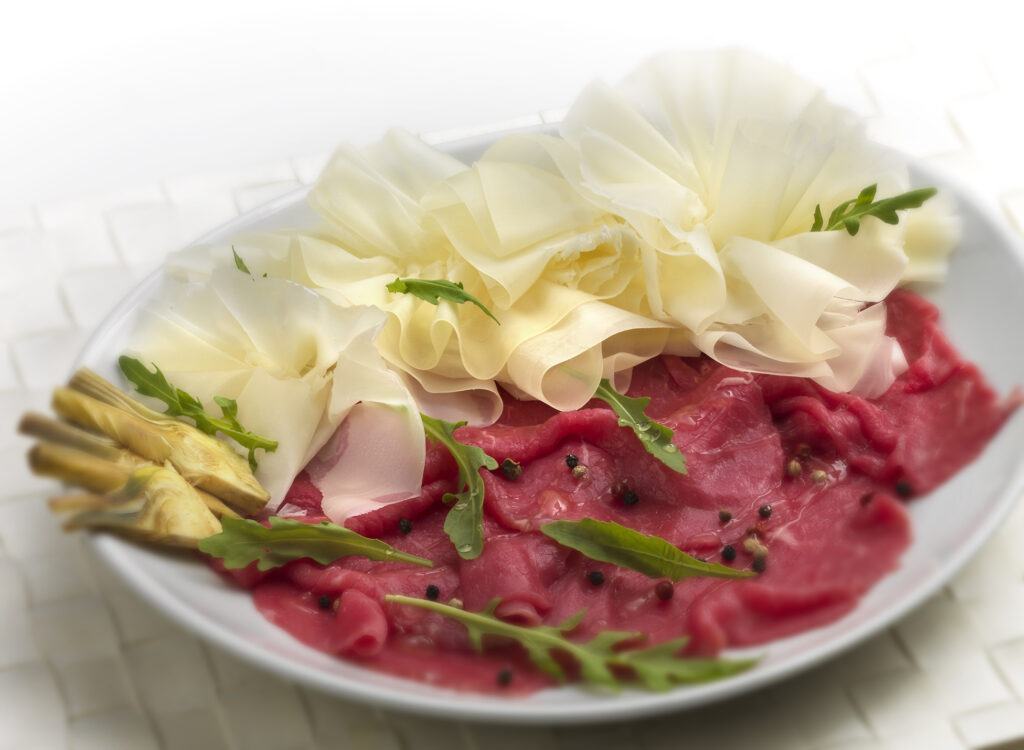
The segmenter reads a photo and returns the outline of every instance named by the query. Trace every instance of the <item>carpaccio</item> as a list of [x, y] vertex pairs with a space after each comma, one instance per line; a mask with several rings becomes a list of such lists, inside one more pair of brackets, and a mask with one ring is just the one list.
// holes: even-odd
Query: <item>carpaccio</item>
[[[928, 492], [974, 459], [1020, 399], [1000, 400], [973, 365], [963, 361], [939, 331], [937, 309], [913, 293], [897, 290], [888, 300], [889, 333], [899, 339], [911, 366], [882, 397], [872, 400], [827, 391], [808, 380], [737, 372], [705, 359], [662, 357], [635, 368], [629, 395], [651, 397], [647, 415], [675, 430], [674, 441], [687, 459], [688, 474], [677, 474], [654, 459], [606, 406], [596, 401], [579, 411], [559, 413], [539, 403], [507, 399], [502, 417], [494, 426], [456, 430], [458, 441], [480, 447], [499, 462], [508, 457], [522, 464], [522, 475], [511, 480], [499, 472], [483, 472], [486, 489], [484, 553], [472, 562], [460, 559], [441, 527], [449, 508], [440, 497], [456, 488], [457, 467], [444, 449], [429, 445], [421, 496], [347, 521], [351, 529], [435, 562], [432, 569], [349, 556], [325, 567], [304, 559], [262, 575], [251, 568], [231, 573], [252, 590], [256, 605], [267, 618], [311, 646], [393, 674], [469, 691], [523, 693], [551, 684], [515, 647], [498, 645], [474, 653], [462, 625], [424, 609], [385, 603], [384, 594], [432, 595], [475, 612], [500, 597], [496, 615], [522, 625], [557, 624], [584, 608], [587, 615], [573, 637], [583, 640], [608, 629], [644, 632], [648, 645], [688, 634], [691, 654], [714, 655], [726, 647], [760, 644], [831, 622], [850, 610], [871, 586], [897, 565], [912, 536], [905, 501]], [[633, 571], [593, 561], [550, 540], [538, 530], [546, 521], [586, 518], [611, 521], [664, 538], [695, 557], [748, 569], [755, 560], [743, 545], [751, 537], [768, 550], [763, 572], [755, 579], [690, 578], [676, 583], [668, 598], [665, 584]], [[286, 501], [312, 523], [321, 521], [318, 491], [300, 475]], [[572, 474], [570, 454], [586, 467], [585, 477]]]

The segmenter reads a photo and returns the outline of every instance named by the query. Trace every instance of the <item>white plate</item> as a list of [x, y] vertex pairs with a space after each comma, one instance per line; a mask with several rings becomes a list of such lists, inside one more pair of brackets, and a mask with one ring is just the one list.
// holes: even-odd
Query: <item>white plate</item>
[[[617, 695], [598, 694], [574, 687], [552, 689], [524, 698], [510, 699], [453, 692], [376, 673], [308, 648], [262, 618], [247, 592], [230, 586], [199, 561], [139, 547], [109, 536], [94, 537], [100, 556], [146, 600], [191, 631], [248, 662], [291, 680], [347, 698], [440, 717], [523, 723], [564, 723], [608, 721], [697, 706], [769, 684], [838, 654], [888, 626], [932, 595], [980, 548], [1006, 516], [1024, 488], [1024, 413], [1017, 413], [979, 459], [936, 492], [910, 503], [915, 537], [898, 570], [881, 581], [851, 613], [831, 625], [773, 643], [758, 652], [764, 657], [753, 670], [725, 680], [656, 694], [630, 690]], [[941, 307], [945, 330], [966, 357], [978, 363], [1001, 394], [1024, 382], [1024, 349], [1017, 342], [1024, 315], [1024, 253], [999, 220], [972, 200], [947, 178], [915, 167], [915, 184], [936, 185], [957, 198], [965, 237], [953, 260], [949, 282], [927, 294]], [[124, 300], [97, 330], [79, 360], [113, 379], [116, 358], [123, 350], [136, 310], [156, 289], [160, 278], [154, 275]], [[206, 242], [223, 241], [240, 231], [307, 224], [316, 219], [305, 203], [305, 191], [299, 191], [227, 224], [204, 238]], [[474, 159], [498, 134], [450, 144], [448, 150], [466, 161]]]

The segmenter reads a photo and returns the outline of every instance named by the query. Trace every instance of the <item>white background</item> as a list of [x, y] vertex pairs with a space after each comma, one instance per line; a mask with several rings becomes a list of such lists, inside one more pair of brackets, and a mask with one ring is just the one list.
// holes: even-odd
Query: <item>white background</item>
[[[964, 67], [1011, 73], [1024, 68], [1015, 11], [979, 3], [652, 2], [645, 0], [470, 2], [194, 2], [50, 2], [8, 4], [0, 17], [0, 212], [12, 213], [41, 202], [70, 199], [210, 170], [228, 169], [323, 153], [342, 140], [368, 142], [395, 124], [422, 133], [499, 121], [566, 106], [585, 83], [597, 75], [615, 81], [646, 55], [659, 49], [739, 44], [763, 51], [827, 85], [833, 96], [870, 116], [879, 104], [861, 88], [863, 65], [922, 52], [930, 56], [934, 86], [949, 80], [951, 95], [960, 96]], [[1024, 122], [1019, 105], [999, 116]], [[908, 83], [909, 103], [923, 95]]]

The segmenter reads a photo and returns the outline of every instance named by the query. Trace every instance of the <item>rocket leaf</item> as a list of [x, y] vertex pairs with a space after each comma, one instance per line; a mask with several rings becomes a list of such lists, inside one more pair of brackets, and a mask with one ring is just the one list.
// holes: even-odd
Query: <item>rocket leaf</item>
[[686, 474], [686, 460], [672, 441], [673, 430], [647, 417], [644, 411], [651, 398], [631, 398], [618, 393], [613, 388], [608, 379], [602, 379], [594, 396], [610, 405], [619, 418], [619, 426], [629, 426], [641, 441], [645, 449], [663, 463], [679, 473]]
[[479, 448], [459, 443], [453, 436], [454, 430], [466, 422], [453, 423], [429, 417], [421, 414], [426, 436], [446, 447], [454, 458], [459, 469], [458, 486], [460, 491], [456, 494], [448, 493], [442, 498], [445, 503], [455, 503], [446, 517], [444, 528], [460, 556], [465, 559], [475, 559], [483, 550], [483, 530], [482, 526], [483, 504], [485, 488], [479, 470], [483, 468], [494, 470], [498, 468], [498, 462]]
[[270, 516], [268, 528], [253, 520], [225, 517], [221, 519], [223, 529], [221, 533], [203, 539], [198, 544], [200, 551], [223, 560], [226, 569], [240, 569], [257, 560], [259, 570], [264, 571], [298, 559], [308, 558], [325, 565], [345, 556], [358, 555], [377, 561], [405, 562], [432, 568], [433, 563], [426, 559], [402, 552], [379, 540], [364, 537], [346, 528], [328, 522], [309, 524], [296, 520]]
[[248, 450], [248, 459], [251, 470], [256, 471], [255, 449], [259, 448], [269, 452], [276, 450], [279, 442], [255, 434], [243, 426], [237, 418], [237, 404], [235, 400], [216, 396], [215, 401], [222, 410], [222, 418], [216, 418], [209, 414], [198, 399], [184, 391], [174, 387], [155, 364], [153, 373], [138, 360], [127, 356], [120, 356], [119, 361], [120, 368], [129, 381], [135, 385], [138, 392], [162, 401], [167, 406], [165, 413], [170, 416], [183, 416], [192, 419], [199, 430], [211, 435], [220, 432]]
[[500, 322], [486, 306], [470, 293], [465, 291], [462, 283], [445, 280], [427, 280], [411, 278], [403, 279], [397, 278], [386, 286], [388, 291], [396, 293], [409, 293], [434, 305], [439, 305], [440, 299], [444, 299], [458, 304], [469, 302], [475, 305], [500, 326]]
[[861, 220], [868, 216], [873, 216], [888, 224], [897, 224], [899, 220], [896, 211], [920, 207], [927, 200], [937, 193], [937, 188], [926, 188], [914, 190], [874, 202], [877, 184], [873, 184], [864, 188], [856, 198], [841, 203], [831, 213], [825, 225], [820, 205], [816, 205], [811, 232], [836, 230], [845, 228], [850, 235], [856, 235], [859, 230]]
[[704, 562], [692, 557], [660, 537], [647, 535], [616, 523], [584, 518], [578, 521], [555, 521], [544, 524], [540, 529], [544, 534], [561, 544], [578, 551], [591, 559], [612, 564], [642, 573], [652, 578], [668, 578], [674, 581], [697, 576], [729, 578], [746, 578], [757, 576], [755, 572], [735, 569], [721, 564]]
[[571, 642], [566, 636], [580, 624], [584, 615], [582, 611], [553, 627], [544, 625], [529, 627], [517, 625], [499, 619], [493, 614], [501, 600], [493, 599], [484, 610], [476, 613], [433, 601], [398, 595], [387, 595], [386, 600], [393, 603], [425, 608], [461, 623], [467, 628], [471, 642], [477, 650], [482, 650], [484, 635], [508, 638], [520, 644], [537, 667], [562, 683], [568, 678], [554, 654], [567, 654], [578, 665], [582, 682], [617, 691], [623, 687], [622, 673], [631, 674], [635, 681], [650, 690], [666, 691], [676, 684], [702, 682], [728, 677], [750, 668], [757, 660], [695, 659], [678, 656], [689, 639], [681, 638], [643, 649], [623, 649], [643, 638], [642, 634], [625, 631], [603, 631], [584, 643]]

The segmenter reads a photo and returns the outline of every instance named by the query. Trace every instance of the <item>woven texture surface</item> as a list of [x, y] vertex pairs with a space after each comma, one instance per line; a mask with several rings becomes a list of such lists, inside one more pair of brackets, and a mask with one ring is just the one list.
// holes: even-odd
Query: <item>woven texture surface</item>
[[[781, 684], [707, 709], [600, 727], [563, 729], [488, 727], [412, 717], [338, 700], [256, 671], [180, 630], [147, 607], [93, 556], [85, 539], [63, 535], [44, 505], [53, 485], [30, 475], [23, 459], [28, 442], [14, 434], [18, 417], [28, 409], [46, 410], [50, 390], [65, 380], [77, 351], [116, 301], [174, 250], [209, 228], [314, 178], [323, 158], [311, 158], [217, 174], [206, 174], [87, 199], [37, 206], [29, 214], [0, 215], [0, 318], [5, 344], [0, 350], [0, 574], [0, 748], [131, 748], [275, 750], [325, 748], [489, 750], [508, 748], [656, 748], [755, 747], [759, 750], [816, 750], [1024, 748], [1024, 517], [1020, 506], [990, 544], [938, 595], [893, 628], [831, 663]], [[1019, 230], [1024, 224], [1024, 165], [1014, 92], [1024, 91], [1024, 71], [1000, 63], [1000, 49], [959, 55], [944, 48], [932, 54], [914, 50], [863, 62], [856, 68], [857, 105], [878, 138], [960, 177]]]

